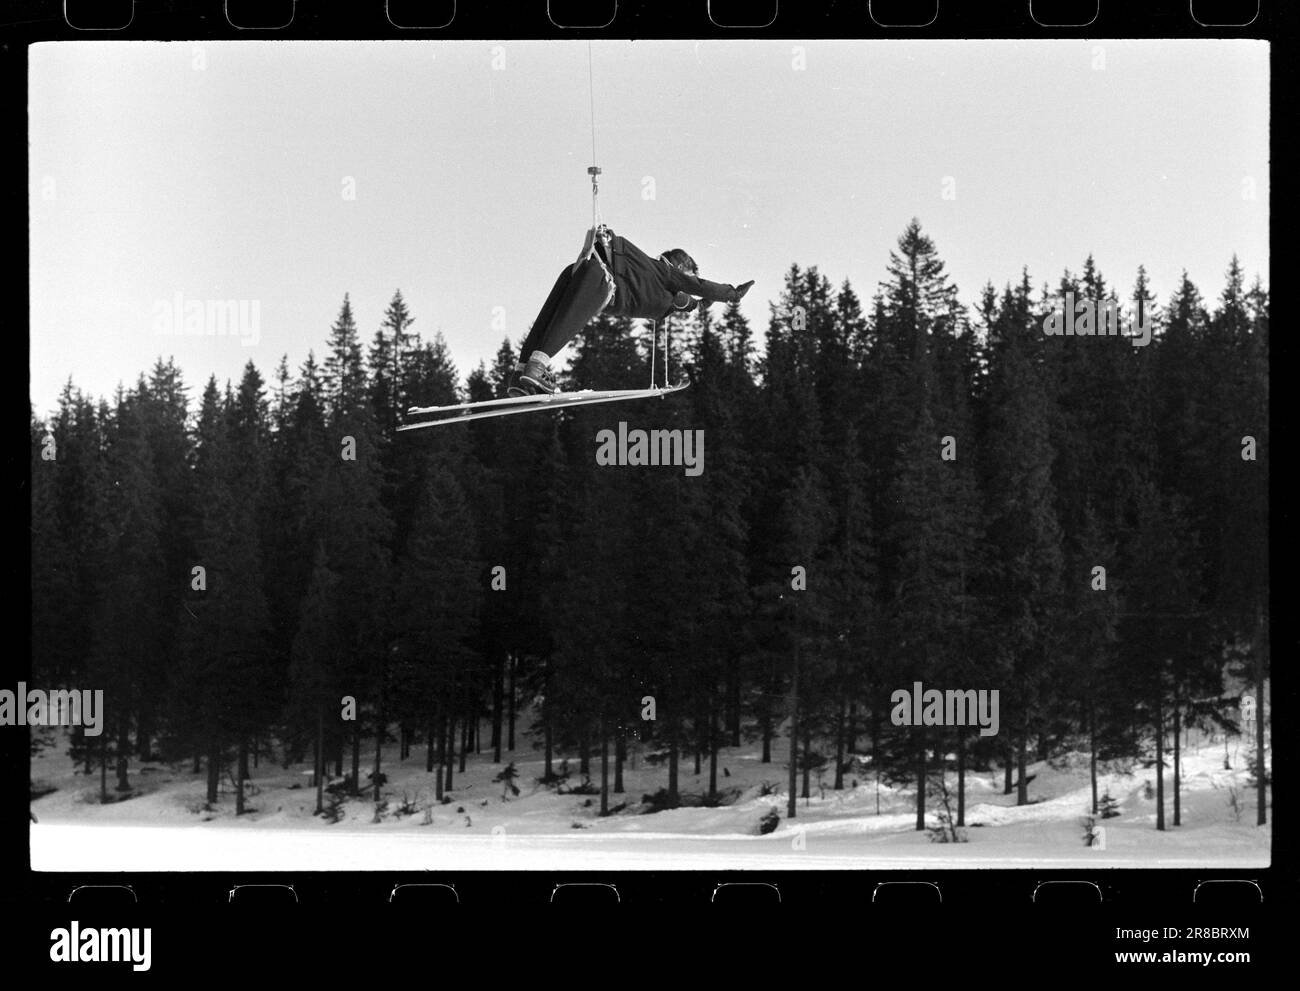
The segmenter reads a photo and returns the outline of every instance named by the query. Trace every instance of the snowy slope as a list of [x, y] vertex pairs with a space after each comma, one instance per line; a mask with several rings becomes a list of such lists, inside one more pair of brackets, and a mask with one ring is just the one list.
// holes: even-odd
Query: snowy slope
[[[1200, 866], [1261, 867], [1269, 863], [1271, 827], [1256, 828], [1254, 794], [1246, 785], [1245, 753], [1235, 738], [1228, 741], [1233, 771], [1224, 771], [1224, 740], [1194, 739], [1184, 757], [1181, 827], [1172, 827], [1172, 775], [1166, 770], [1166, 832], [1155, 831], [1155, 801], [1145, 795], [1155, 769], [1109, 769], [1098, 785], [1119, 802], [1120, 817], [1105, 820], [1105, 849], [1084, 847], [1081, 819], [1089, 804], [1087, 764], [1083, 756], [1031, 766], [1030, 805], [1015, 807], [1015, 795], [1003, 796], [1001, 771], [967, 774], [966, 844], [937, 844], [915, 829], [914, 791], [879, 786], [868, 771], [845, 777], [845, 791], [819, 791], [815, 777], [794, 821], [786, 820], [784, 753], [765, 766], [752, 746], [725, 750], [720, 754], [718, 786], [742, 790], [736, 803], [718, 808], [691, 807], [637, 815], [640, 798], [667, 783], [664, 767], [625, 766], [626, 795], [611, 795], [611, 805], [628, 802], [628, 810], [600, 819], [599, 796], [560, 794], [536, 784], [543, 762], [531, 749], [515, 751], [521, 795], [503, 803], [490, 753], [469, 756], [465, 774], [456, 773], [450, 804], [437, 805], [421, 749], [399, 764], [395, 746], [385, 757], [387, 811], [378, 822], [370, 798], [347, 801], [341, 821], [332, 825], [313, 815], [315, 795], [303, 766], [263, 765], [252, 775], [258, 792], [248, 799], [252, 812], [236, 820], [228, 789], [212, 812], [203, 810], [204, 780], [187, 766], [132, 766], [133, 797], [106, 805], [98, 805], [98, 775], [80, 775], [58, 746], [33, 758], [32, 781], [55, 790], [32, 803], [31, 857], [36, 870], [110, 870], [739, 869]], [[689, 759], [681, 764], [681, 792], [699, 796], [707, 787], [707, 762], [698, 778]], [[757, 836], [759, 819], [772, 807], [783, 817], [775, 833]], [[420, 809], [407, 817], [393, 812], [405, 793]], [[1227, 800], [1235, 786], [1241, 815], [1235, 820]], [[592, 777], [599, 785], [599, 762], [592, 760]], [[777, 791], [760, 795], [764, 782]]]

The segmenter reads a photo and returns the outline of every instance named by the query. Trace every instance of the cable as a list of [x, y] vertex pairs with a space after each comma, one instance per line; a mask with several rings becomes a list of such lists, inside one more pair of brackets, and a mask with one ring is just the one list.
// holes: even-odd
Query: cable
[[652, 320], [652, 338], [650, 378], [650, 389], [655, 389], [655, 367], [657, 348], [657, 320]]
[[593, 166], [597, 164], [596, 149], [596, 133], [594, 115], [594, 80], [592, 62], [592, 51], [591, 42], [588, 41], [589, 83], [590, 110], [592, 141], [592, 162]]
[[594, 112], [594, 74], [591, 42], [588, 41], [589, 93], [591, 133], [592, 143], [592, 164], [587, 170], [592, 182], [592, 224], [593, 230], [599, 228], [601, 224], [598, 200], [598, 176], [602, 173], [597, 164], [596, 149], [596, 130]]

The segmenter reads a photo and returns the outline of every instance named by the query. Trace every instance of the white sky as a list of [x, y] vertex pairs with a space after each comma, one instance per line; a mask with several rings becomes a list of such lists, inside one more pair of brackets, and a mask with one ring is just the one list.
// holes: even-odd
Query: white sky
[[[210, 373], [235, 378], [250, 357], [269, 378], [282, 353], [295, 371], [311, 347], [318, 353], [346, 291], [367, 346], [395, 289], [401, 288], [423, 334], [441, 329], [463, 374], [526, 331], [560, 267], [575, 258], [590, 218], [591, 137], [586, 43], [575, 42], [464, 42], [314, 43], [278, 42], [180, 43], [69, 42], [36, 45], [30, 52], [31, 399], [47, 413], [67, 376], [92, 394], [105, 396], [165, 355], [174, 355], [195, 397]], [[1000, 287], [1028, 265], [1036, 288], [1093, 253], [1103, 274], [1127, 294], [1142, 262], [1162, 302], [1185, 267], [1207, 297], [1217, 297], [1231, 253], [1267, 282], [1269, 48], [1257, 41], [811, 42], [745, 41], [592, 43], [602, 218], [649, 252], [684, 246], [714, 281], [758, 280], [743, 308], [761, 334], [789, 264], [816, 265], [837, 285], [847, 277], [868, 302], [904, 224], [917, 215], [968, 303], [989, 278]], [[231, 337], [162, 337], [155, 328], [156, 305], [182, 299], [256, 301], [260, 319], [255, 347]], [[1247, 176], [1257, 184], [1257, 199], [1242, 197]], [[794, 45], [803, 44], [806, 68], [795, 68]], [[947, 175], [955, 181], [956, 199], [941, 196]], [[355, 180], [355, 200], [343, 198], [345, 176]], [[654, 177], [654, 199], [643, 197], [643, 177]]]

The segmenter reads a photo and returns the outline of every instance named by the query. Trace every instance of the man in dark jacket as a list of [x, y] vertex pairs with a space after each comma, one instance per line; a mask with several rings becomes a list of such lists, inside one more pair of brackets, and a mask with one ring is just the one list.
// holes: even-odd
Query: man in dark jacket
[[623, 237], [603, 227], [590, 229], [578, 260], [560, 274], [524, 343], [507, 391], [513, 396], [559, 391], [549, 368], [550, 360], [601, 312], [632, 318], [659, 320], [674, 312], [688, 312], [701, 300], [728, 303], [741, 299], [752, 285], [752, 280], [739, 286], [724, 285], [699, 278], [696, 263], [685, 251], [676, 248], [653, 259]]

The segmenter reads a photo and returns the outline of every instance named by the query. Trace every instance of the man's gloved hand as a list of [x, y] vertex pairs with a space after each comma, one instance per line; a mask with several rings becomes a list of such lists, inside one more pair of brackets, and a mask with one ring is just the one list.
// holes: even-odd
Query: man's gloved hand
[[755, 282], [751, 280], [739, 286], [733, 287], [736, 295], [736, 300], [738, 301], [743, 298]]
[[674, 295], [673, 304], [674, 309], [679, 312], [689, 312], [694, 309], [699, 301], [692, 297], [687, 293], [683, 291], [679, 291]]

